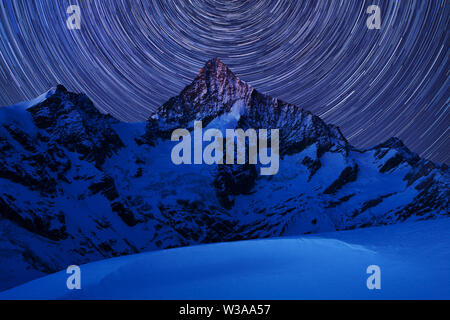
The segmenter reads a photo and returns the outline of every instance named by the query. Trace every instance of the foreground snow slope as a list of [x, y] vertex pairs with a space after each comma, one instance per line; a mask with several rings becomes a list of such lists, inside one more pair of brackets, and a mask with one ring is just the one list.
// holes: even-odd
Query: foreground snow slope
[[[444, 219], [410, 223], [311, 236], [249, 241], [189, 247], [153, 252], [106, 260], [82, 266], [82, 291], [70, 291], [66, 289], [67, 275], [63, 272], [42, 278], [0, 294], [0, 299], [240, 299], [413, 299], [450, 298], [450, 242], [449, 237], [450, 219]], [[381, 291], [371, 291], [366, 288], [367, 275], [366, 270], [369, 265], [378, 265], [381, 269]]]

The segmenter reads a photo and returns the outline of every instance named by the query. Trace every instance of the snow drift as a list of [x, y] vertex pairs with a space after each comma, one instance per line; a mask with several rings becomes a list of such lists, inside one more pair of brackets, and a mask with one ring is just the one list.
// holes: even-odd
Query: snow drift
[[[66, 286], [67, 273], [62, 272], [37, 280], [0, 294], [0, 299], [210, 299], [413, 299], [450, 299], [450, 243], [448, 235], [450, 218], [437, 221], [428, 221], [311, 236], [248, 241], [197, 246], [153, 252], [106, 260], [82, 266], [82, 290], [69, 291]], [[381, 269], [381, 290], [369, 290], [366, 285], [368, 275], [366, 271], [369, 265], [378, 265]]]

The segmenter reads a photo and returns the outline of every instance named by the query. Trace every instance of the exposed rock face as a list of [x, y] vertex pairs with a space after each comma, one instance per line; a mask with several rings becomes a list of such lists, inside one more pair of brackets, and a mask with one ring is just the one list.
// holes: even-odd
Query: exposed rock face
[[242, 101], [247, 106], [254, 90], [251, 86], [237, 78], [234, 74], [223, 62], [218, 59], [214, 59], [207, 62], [194, 81], [183, 90], [180, 95], [172, 98], [161, 107], [149, 120], [147, 132], [148, 142], [152, 142], [154, 138], [169, 138], [173, 130], [181, 127], [185, 128], [192, 127], [193, 120], [202, 120], [205, 127], [213, 119], [223, 114], [231, 111], [234, 104], [238, 101]]
[[32, 116], [35, 124], [40, 129], [44, 130], [49, 140], [65, 147], [70, 151], [79, 153], [82, 157], [89, 161], [94, 161], [97, 166], [101, 166], [107, 157], [109, 157], [120, 148], [124, 146], [122, 141], [115, 131], [111, 129], [111, 124], [118, 122], [111, 117], [100, 113], [94, 106], [92, 102], [87, 96], [68, 92], [63, 86], [59, 85], [56, 89], [55, 93], [42, 102], [28, 109]]
[[340, 174], [337, 180], [334, 181], [324, 192], [324, 194], [336, 194], [338, 190], [339, 190], [345, 185], [351, 182], [353, 182], [357, 180], [358, 169], [358, 165], [354, 163], [354, 165], [346, 167]]
[[[338, 128], [327, 124], [306, 110], [262, 94], [238, 78], [218, 59], [210, 60], [192, 83], [153, 114], [147, 123], [126, 124], [100, 113], [85, 95], [70, 93], [61, 85], [32, 102], [0, 109], [0, 269], [9, 280], [0, 284], [0, 289], [76, 264], [143, 251], [205, 243], [341, 230], [394, 223], [406, 220], [435, 218], [449, 215], [449, 171], [447, 165], [438, 165], [420, 158], [406, 148], [400, 140], [394, 138], [369, 150], [358, 150], [349, 144]], [[226, 128], [280, 129], [280, 170], [276, 176], [260, 177], [256, 165], [220, 165], [174, 166], [170, 159], [172, 130], [179, 128], [192, 129], [194, 120], [201, 120], [204, 127], [217, 125]]]

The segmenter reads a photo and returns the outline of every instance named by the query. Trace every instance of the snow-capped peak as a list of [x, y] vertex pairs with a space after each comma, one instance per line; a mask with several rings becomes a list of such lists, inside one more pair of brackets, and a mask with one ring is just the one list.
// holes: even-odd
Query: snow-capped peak
[[3, 108], [11, 108], [22, 109], [26, 110], [31, 108], [45, 101], [56, 94], [67, 93], [67, 90], [63, 85], [59, 84], [56, 86], [51, 88], [42, 94], [37, 97], [30, 100], [25, 101]]
[[28, 109], [38, 104], [43, 102], [50, 97], [56, 92], [56, 87], [53, 87], [46, 92], [35, 98], [28, 101], [24, 101], [11, 106], [9, 107], [13, 108], [17, 108]]

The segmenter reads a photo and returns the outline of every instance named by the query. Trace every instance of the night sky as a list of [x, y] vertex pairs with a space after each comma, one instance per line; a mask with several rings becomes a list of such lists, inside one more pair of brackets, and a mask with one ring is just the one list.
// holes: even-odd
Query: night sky
[[[414, 151], [437, 162], [449, 162], [450, 137], [449, 96], [449, 48], [450, 0], [403, 0], [399, 1], [325, 0], [314, 1], [290, 0], [189, 0], [0, 0], [0, 105], [8, 105], [37, 96], [59, 83], [74, 91], [87, 93], [100, 109], [126, 121], [146, 120], [151, 111], [181, 91], [195, 76], [207, 60], [218, 56], [241, 78], [259, 90], [310, 110], [328, 122], [339, 125], [348, 139], [358, 147], [369, 147], [382, 142], [392, 136], [400, 137]], [[66, 26], [67, 6], [77, 4], [81, 7], [81, 30], [69, 30]], [[380, 30], [369, 30], [366, 25], [368, 7], [373, 4], [381, 6], [382, 24]]]

